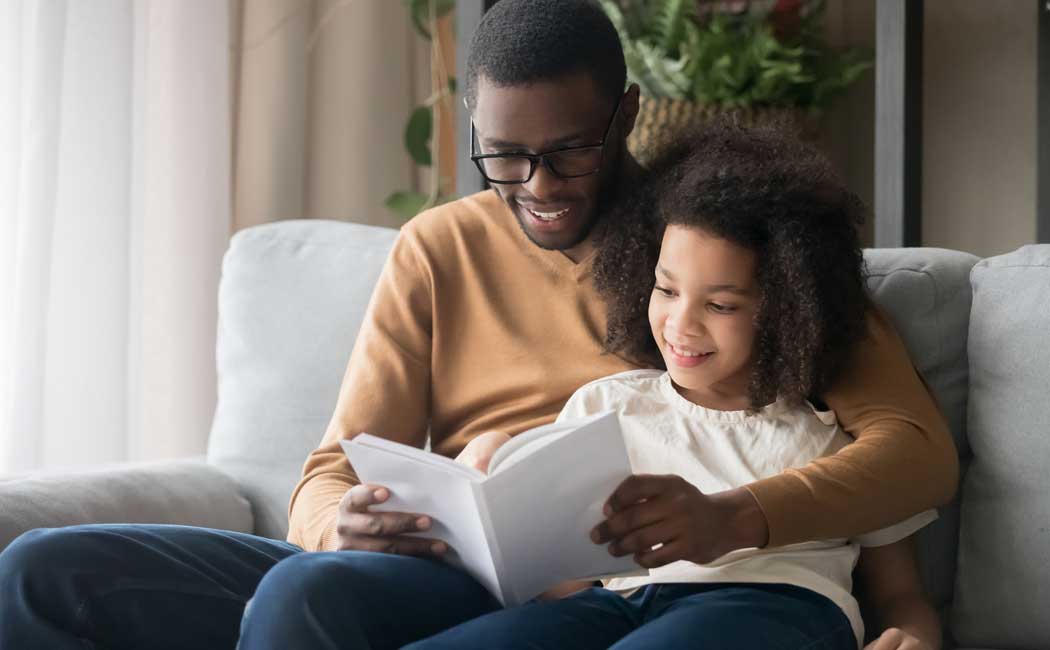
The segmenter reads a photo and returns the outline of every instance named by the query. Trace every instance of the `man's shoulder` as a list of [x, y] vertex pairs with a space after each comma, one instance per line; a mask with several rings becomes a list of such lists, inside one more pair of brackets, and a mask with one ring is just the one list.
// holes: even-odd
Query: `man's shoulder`
[[504, 229], [508, 216], [506, 206], [494, 191], [489, 190], [467, 196], [426, 210], [409, 221], [402, 229], [402, 236], [415, 242], [429, 252], [440, 254], [446, 250], [487, 240], [494, 234]]

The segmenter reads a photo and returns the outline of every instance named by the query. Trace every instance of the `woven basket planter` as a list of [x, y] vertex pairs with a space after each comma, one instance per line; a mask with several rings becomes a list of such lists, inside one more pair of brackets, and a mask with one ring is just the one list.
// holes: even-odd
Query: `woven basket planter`
[[642, 96], [640, 100], [640, 110], [634, 129], [628, 139], [629, 150], [642, 160], [649, 158], [655, 148], [672, 140], [705, 122], [720, 116], [725, 116], [737, 123], [747, 126], [771, 126], [792, 131], [803, 140], [814, 141], [819, 133], [819, 117], [801, 110], [789, 108], [751, 107], [729, 108], [662, 97], [655, 98]]

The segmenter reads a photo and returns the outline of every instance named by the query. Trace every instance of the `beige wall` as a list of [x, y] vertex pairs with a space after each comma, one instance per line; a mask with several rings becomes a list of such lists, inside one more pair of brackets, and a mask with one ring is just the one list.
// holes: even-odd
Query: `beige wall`
[[961, 249], [983, 256], [1006, 252], [1035, 239], [1036, 157], [1037, 4], [1027, 0], [927, 0], [925, 36], [924, 154], [923, 239], [927, 245]]
[[[1036, 34], [1037, 4], [1026, 0], [926, 0], [924, 43], [923, 245], [967, 250], [983, 257], [1008, 251], [1035, 239]], [[825, 126], [824, 145], [853, 189], [871, 206], [873, 178], [874, 74], [870, 72], [832, 111]], [[875, 0], [834, 0], [829, 3], [828, 26], [830, 41], [874, 47]], [[871, 223], [865, 226], [866, 241], [871, 242]]]

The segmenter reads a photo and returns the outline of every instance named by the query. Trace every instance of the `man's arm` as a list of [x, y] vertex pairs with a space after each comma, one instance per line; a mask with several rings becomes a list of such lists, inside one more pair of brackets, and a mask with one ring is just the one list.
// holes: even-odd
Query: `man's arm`
[[335, 549], [337, 509], [345, 493], [359, 482], [338, 442], [364, 432], [420, 447], [424, 444], [429, 414], [432, 305], [432, 277], [422, 259], [412, 228], [406, 227], [396, 242], [375, 289], [351, 355], [341, 387], [335, 411], [320, 445], [306, 460], [302, 478], [293, 492], [289, 508], [289, 541], [309, 550], [331, 550]]
[[[912, 364], [901, 340], [881, 312], [874, 308], [868, 314], [868, 336], [858, 344], [849, 363], [836, 385], [824, 396], [829, 407], [835, 411], [842, 426], [857, 440], [833, 455], [746, 486], [765, 518], [768, 546], [779, 546], [820, 539], [853, 536], [878, 529], [951, 500], [958, 481], [958, 455], [945, 421]], [[761, 545], [761, 530], [740, 544]], [[742, 517], [741, 522], [754, 528], [752, 518]], [[737, 500], [744, 508], [750, 499], [742, 498]]]

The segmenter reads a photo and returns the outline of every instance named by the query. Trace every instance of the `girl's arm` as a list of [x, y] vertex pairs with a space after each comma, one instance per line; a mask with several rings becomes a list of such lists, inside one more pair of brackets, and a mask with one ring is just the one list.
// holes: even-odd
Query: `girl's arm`
[[864, 650], [941, 650], [941, 629], [938, 616], [924, 595], [915, 559], [913, 544], [910, 537], [898, 542], [883, 546], [862, 549], [856, 572], [862, 587], [862, 601], [866, 603], [875, 620], [871, 621], [883, 633]]

